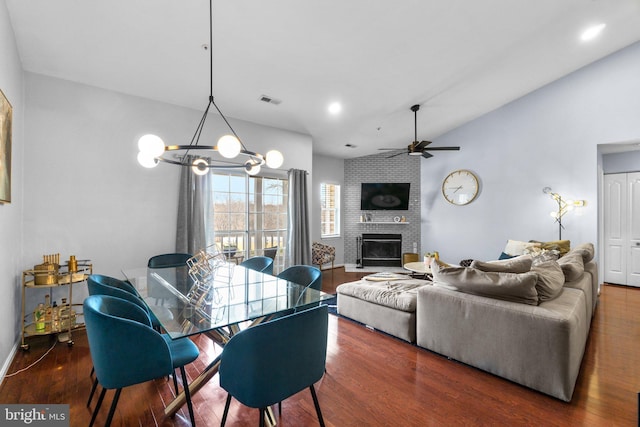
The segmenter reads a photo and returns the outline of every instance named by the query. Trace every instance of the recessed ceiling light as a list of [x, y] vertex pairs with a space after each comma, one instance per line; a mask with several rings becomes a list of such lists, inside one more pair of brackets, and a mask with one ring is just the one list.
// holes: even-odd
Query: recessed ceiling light
[[328, 107], [328, 109], [329, 113], [334, 114], [334, 115], [339, 113], [342, 111], [342, 107], [340, 103], [338, 102], [332, 102]]
[[588, 28], [584, 31], [582, 32], [580, 37], [582, 41], [588, 41], [592, 40], [598, 36], [603, 30], [606, 26], [607, 25], [603, 23], [599, 23], [601, 24], [594, 25]]

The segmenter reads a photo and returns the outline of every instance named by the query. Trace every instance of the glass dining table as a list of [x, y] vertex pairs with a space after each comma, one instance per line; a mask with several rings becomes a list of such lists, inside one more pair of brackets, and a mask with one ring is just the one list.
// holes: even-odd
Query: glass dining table
[[[198, 334], [203, 334], [222, 347], [237, 333], [243, 329], [268, 320], [276, 316], [294, 312], [330, 299], [332, 295], [231, 263], [226, 263], [219, 267], [205, 280], [194, 280], [189, 274], [188, 266], [164, 268], [137, 268], [123, 269], [122, 273], [128, 281], [134, 285], [153, 313], [158, 319], [163, 329], [172, 339], [176, 339]], [[192, 395], [198, 392], [218, 371], [220, 357], [218, 356], [190, 383], [189, 388]], [[183, 391], [165, 408], [165, 415], [173, 416], [186, 401]]]

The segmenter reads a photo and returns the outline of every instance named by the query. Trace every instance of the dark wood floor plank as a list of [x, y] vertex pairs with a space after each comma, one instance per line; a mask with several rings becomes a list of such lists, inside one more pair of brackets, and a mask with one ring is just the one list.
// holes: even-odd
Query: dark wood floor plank
[[[326, 426], [439, 426], [443, 425], [586, 426], [632, 426], [637, 424], [637, 392], [640, 388], [640, 289], [608, 285], [603, 287], [572, 402], [566, 403], [378, 332], [344, 318], [330, 316], [327, 372], [316, 387]], [[74, 347], [59, 342], [44, 359], [25, 372], [5, 379], [0, 386], [0, 403], [70, 403], [72, 425], [87, 426], [98, 396], [87, 409], [85, 405], [92, 381], [88, 374], [92, 367], [86, 336], [82, 330], [74, 333]], [[163, 417], [164, 408], [175, 396], [172, 381], [163, 378], [126, 388], [123, 392], [112, 426], [190, 426], [188, 412], [184, 407], [172, 418]], [[215, 377], [193, 398], [197, 426], [219, 425], [226, 396]], [[312, 399], [307, 389], [283, 402], [283, 416], [276, 415], [279, 426], [316, 426], [317, 421]], [[30, 351], [19, 350], [9, 369], [9, 373], [28, 366], [45, 353], [54, 342], [48, 337], [33, 337]], [[187, 368], [187, 376], [192, 379], [221, 352], [205, 336], [193, 338], [201, 352], [199, 359]], [[228, 418], [228, 426], [254, 426], [258, 424], [258, 412], [233, 401]], [[333, 293], [338, 284], [359, 279], [363, 273], [346, 273], [340, 268], [323, 272], [323, 290]], [[109, 391], [98, 418], [98, 425], [104, 424], [114, 391]]]

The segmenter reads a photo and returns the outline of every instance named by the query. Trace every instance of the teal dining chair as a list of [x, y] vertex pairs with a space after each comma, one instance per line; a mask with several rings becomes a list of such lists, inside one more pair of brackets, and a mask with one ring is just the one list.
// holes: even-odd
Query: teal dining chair
[[321, 379], [325, 371], [328, 329], [328, 310], [326, 305], [321, 305], [245, 329], [232, 337], [222, 350], [219, 369], [220, 386], [228, 392], [221, 424], [225, 425], [232, 396], [244, 405], [253, 408], [258, 408], [260, 413], [260, 426], [264, 425], [264, 420], [267, 408], [307, 388], [310, 390], [320, 425], [324, 427], [324, 423], [314, 384]]
[[[136, 305], [145, 311], [149, 317], [153, 328], [161, 333], [162, 328], [160, 322], [140, 296], [136, 289], [130, 283], [108, 276], [96, 274], [91, 274], [87, 279], [87, 284], [89, 295], [107, 295], [119, 298], [130, 302]], [[90, 405], [97, 386], [98, 381], [96, 377], [87, 401], [87, 407]], [[173, 318], [171, 312], [167, 309], [165, 309], [166, 314], [164, 316], [168, 319]], [[177, 393], [178, 389], [177, 380], [174, 374], [173, 379], [174, 387]], [[90, 371], [90, 377], [95, 371], [95, 367]]]
[[113, 418], [122, 388], [169, 375], [176, 369], [180, 370], [191, 423], [195, 427], [195, 419], [184, 366], [199, 358], [199, 351], [196, 345], [188, 338], [173, 340], [153, 329], [147, 312], [138, 305], [123, 299], [107, 295], [91, 295], [83, 302], [83, 311], [90, 352], [97, 379], [103, 388], [91, 418], [90, 427], [94, 424], [96, 418], [107, 390], [112, 389], [116, 390], [105, 424], [109, 426]]
[[273, 246], [275, 247], [264, 248], [264, 256], [268, 257], [274, 260], [277, 254], [278, 250], [278, 246]]
[[160, 254], [149, 258], [148, 263], [148, 268], [163, 268], [178, 267], [185, 266], [188, 259], [192, 258], [193, 255], [186, 253], [168, 253], [164, 254]]
[[271, 275], [273, 275], [273, 259], [265, 256], [256, 256], [243, 261], [240, 265], [253, 270]]
[[[194, 256], [188, 253], [166, 253], [153, 256], [148, 260], [148, 268], [158, 269], [171, 268], [176, 268], [175, 275], [181, 279], [176, 281], [176, 289], [185, 294], [187, 293], [191, 286], [191, 281], [188, 274], [189, 271], [187, 261]], [[150, 286], [148, 296], [154, 298], [156, 305], [160, 304], [164, 304], [167, 299], [170, 300], [174, 297], [169, 291], [160, 286]]]
[[320, 269], [306, 265], [296, 265], [288, 268], [279, 273], [277, 277], [293, 282], [305, 287], [310, 287], [319, 291], [322, 291], [322, 275]]
[[[138, 305], [146, 311], [150, 317], [154, 328], [161, 332], [161, 323], [153, 313], [137, 291], [134, 286], [129, 283], [109, 276], [97, 274], [91, 274], [87, 279], [88, 290], [90, 295], [100, 294], [113, 296], [128, 300]], [[166, 320], [171, 320], [173, 316], [170, 310], [166, 309], [162, 311]]]

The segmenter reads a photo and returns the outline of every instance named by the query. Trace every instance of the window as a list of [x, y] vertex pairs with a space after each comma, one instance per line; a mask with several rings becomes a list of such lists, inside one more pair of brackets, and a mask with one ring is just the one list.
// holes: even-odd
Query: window
[[213, 172], [213, 221], [210, 220], [208, 241], [213, 242], [231, 259], [238, 261], [259, 255], [268, 256], [273, 253], [275, 247], [274, 274], [284, 268], [284, 252], [287, 234], [287, 205], [288, 183], [287, 179], [250, 176], [246, 174], [238, 175], [222, 172]]
[[321, 185], [321, 238], [340, 237], [340, 185], [323, 183]]

